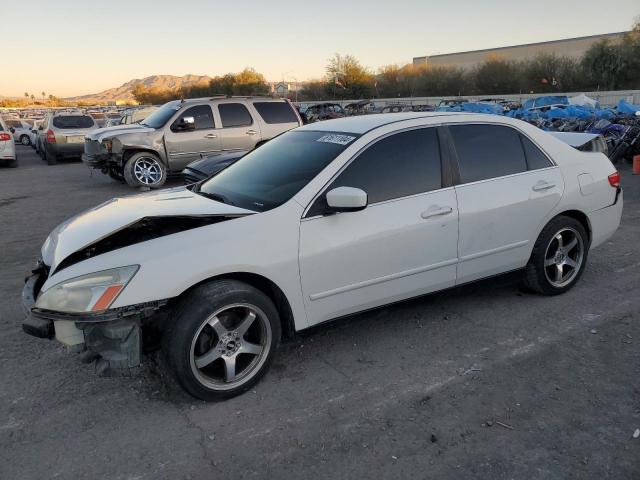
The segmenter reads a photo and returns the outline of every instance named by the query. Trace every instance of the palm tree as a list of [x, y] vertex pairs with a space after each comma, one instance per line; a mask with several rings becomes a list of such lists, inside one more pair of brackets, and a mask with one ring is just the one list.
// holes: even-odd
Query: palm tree
[[42, 91], [41, 94], [43, 99], [45, 99], [46, 94], [45, 91]]
[[29, 98], [29, 94], [28, 92], [24, 92], [24, 96], [25, 98]]
[[33, 102], [35, 99], [35, 95], [33, 94], [31, 94], [30, 97]]

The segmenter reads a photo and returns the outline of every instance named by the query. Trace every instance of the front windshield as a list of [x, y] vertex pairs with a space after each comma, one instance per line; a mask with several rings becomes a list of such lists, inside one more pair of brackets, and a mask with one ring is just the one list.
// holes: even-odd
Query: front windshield
[[277, 207], [290, 199], [355, 140], [357, 135], [349, 133], [335, 132], [301, 131], [295, 130], [283, 134], [254, 150], [232, 165], [200, 185], [195, 191], [201, 194], [243, 208], [256, 211], [265, 211]]
[[140, 124], [156, 129], [163, 127], [172, 116], [177, 111], [181, 108], [181, 103], [176, 101], [170, 102], [164, 105], [147, 117]]

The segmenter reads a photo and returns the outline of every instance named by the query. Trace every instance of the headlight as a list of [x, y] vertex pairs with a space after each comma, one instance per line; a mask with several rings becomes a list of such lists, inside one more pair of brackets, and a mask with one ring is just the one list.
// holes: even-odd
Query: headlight
[[139, 265], [132, 265], [89, 274], [66, 280], [49, 288], [38, 296], [35, 307], [48, 310], [77, 313], [81, 312], [100, 311], [108, 309], [113, 302], [139, 269]]

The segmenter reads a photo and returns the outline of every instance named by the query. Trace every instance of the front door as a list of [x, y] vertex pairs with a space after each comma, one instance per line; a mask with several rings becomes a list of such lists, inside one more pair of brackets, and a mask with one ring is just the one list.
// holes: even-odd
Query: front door
[[[203, 104], [190, 107], [179, 113], [165, 133], [165, 141], [169, 162], [169, 170], [174, 171], [181, 171], [187, 164], [204, 156], [221, 153], [220, 139], [216, 131], [211, 105]], [[193, 119], [194, 123], [193, 128], [185, 127], [184, 119]]]
[[[303, 294], [311, 324], [429, 292], [454, 285], [457, 259], [458, 213], [455, 191], [451, 186], [443, 186], [438, 138], [435, 128], [421, 128], [393, 134], [378, 141], [355, 158], [317, 198], [301, 222], [299, 259]], [[369, 205], [363, 211], [324, 215], [325, 192], [340, 186], [358, 187], [368, 193]]]

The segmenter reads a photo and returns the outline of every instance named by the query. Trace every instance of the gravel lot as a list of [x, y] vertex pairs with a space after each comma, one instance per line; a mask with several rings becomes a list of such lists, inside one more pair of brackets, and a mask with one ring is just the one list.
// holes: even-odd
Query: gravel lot
[[49, 231], [63, 219], [114, 196], [131, 193], [129, 189], [74, 162], [47, 167], [29, 147], [19, 147], [19, 169], [0, 168], [0, 295], [4, 300], [0, 306], [0, 479], [88, 478], [129, 479], [236, 478], [331, 478], [640, 479], [640, 439], [631, 438], [640, 421], [640, 179], [624, 168], [625, 210], [621, 228], [609, 243], [592, 252], [586, 272], [576, 288], [562, 296], [550, 298], [521, 292], [516, 274], [504, 276], [378, 310], [306, 332], [282, 347], [272, 369], [253, 391], [224, 403], [206, 404], [190, 398], [162, 375], [152, 357], [134, 374], [101, 377], [57, 344], [22, 334], [20, 296], [24, 275], [30, 270]]

